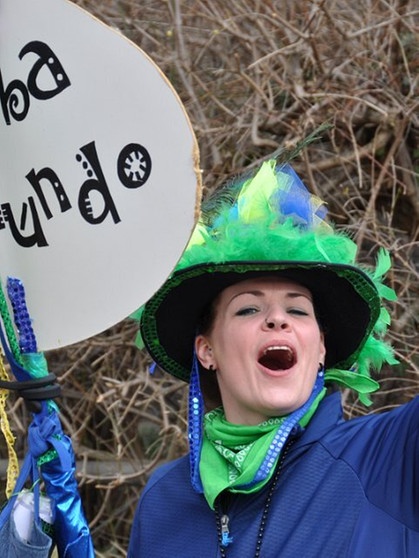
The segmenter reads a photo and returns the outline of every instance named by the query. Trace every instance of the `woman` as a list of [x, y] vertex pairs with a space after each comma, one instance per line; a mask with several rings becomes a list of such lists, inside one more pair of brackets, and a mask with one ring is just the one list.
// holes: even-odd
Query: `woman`
[[175, 272], [141, 311], [141, 334], [147, 349], [159, 367], [190, 383], [189, 422], [190, 455], [163, 466], [153, 474], [141, 496], [131, 533], [129, 557], [211, 557], [316, 558], [411, 557], [419, 555], [419, 398], [389, 413], [343, 421], [339, 393], [327, 394], [327, 385], [336, 382], [356, 390], [364, 404], [378, 385], [368, 374], [371, 367], [378, 370], [384, 362], [394, 363], [391, 349], [381, 340], [389, 320], [380, 299], [394, 299], [394, 293], [380, 282], [389, 264], [387, 254], [381, 253], [374, 273], [355, 265], [355, 243], [325, 223], [322, 203], [308, 194], [289, 166], [276, 169], [274, 161], [267, 161], [254, 177], [230, 187], [205, 212]]

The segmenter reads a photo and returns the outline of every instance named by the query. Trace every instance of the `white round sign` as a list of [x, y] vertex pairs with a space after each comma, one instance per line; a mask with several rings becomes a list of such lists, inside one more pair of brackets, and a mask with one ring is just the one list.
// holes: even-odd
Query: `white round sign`
[[0, 0], [0, 274], [3, 287], [9, 276], [21, 279], [25, 288], [28, 306], [40, 350], [56, 348], [85, 339], [117, 323], [143, 304], [157, 289], [173, 269], [188, 241], [193, 228], [200, 191], [198, 147], [184, 108], [172, 87], [149, 57], [131, 42], [67, 0]]

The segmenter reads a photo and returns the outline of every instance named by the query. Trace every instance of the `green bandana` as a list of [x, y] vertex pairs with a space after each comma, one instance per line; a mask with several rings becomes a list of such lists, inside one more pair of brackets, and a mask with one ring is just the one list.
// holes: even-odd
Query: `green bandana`
[[[252, 493], [257, 491], [265, 485], [272, 476], [276, 467], [272, 467], [270, 474], [260, 482], [252, 483], [259, 468], [269, 449], [278, 429], [287, 417], [279, 417], [271, 418], [258, 425], [238, 425], [230, 423], [226, 420], [223, 409], [220, 407], [206, 414], [204, 418], [204, 432], [200, 463], [200, 474], [205, 497], [210, 507], [214, 510], [214, 503], [219, 494], [226, 489], [232, 492]], [[306, 427], [326, 393], [326, 389], [322, 389], [302, 418], [298, 422], [302, 427]]]

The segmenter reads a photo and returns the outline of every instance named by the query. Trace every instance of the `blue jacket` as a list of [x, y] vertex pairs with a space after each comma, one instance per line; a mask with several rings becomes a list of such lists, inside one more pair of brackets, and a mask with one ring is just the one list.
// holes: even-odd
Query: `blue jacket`
[[[299, 434], [285, 459], [270, 507], [260, 554], [262, 558], [390, 558], [419, 557], [419, 397], [407, 404], [387, 413], [343, 421], [339, 394], [335, 393], [324, 400], [307, 428]], [[215, 515], [202, 496], [194, 492], [190, 484], [188, 457], [184, 457], [159, 468], [152, 476], [141, 496], [132, 528], [128, 558], [219, 558]], [[230, 519], [230, 531], [233, 541], [226, 549], [227, 558], [253, 558], [262, 511], [269, 487], [250, 495], [233, 494], [226, 511]]]

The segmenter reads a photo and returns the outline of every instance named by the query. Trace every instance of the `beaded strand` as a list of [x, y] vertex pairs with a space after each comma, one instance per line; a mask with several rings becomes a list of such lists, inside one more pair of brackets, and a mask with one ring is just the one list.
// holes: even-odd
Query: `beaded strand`
[[[291, 439], [286, 445], [283, 452], [276, 471], [272, 480], [267, 497], [266, 498], [258, 532], [254, 558], [260, 558], [260, 552], [263, 540], [267, 520], [272, 498], [280, 476], [285, 459], [295, 439]], [[221, 558], [227, 558], [226, 550], [223, 544], [223, 537], [220, 510], [218, 504], [215, 508], [217, 534]]]

